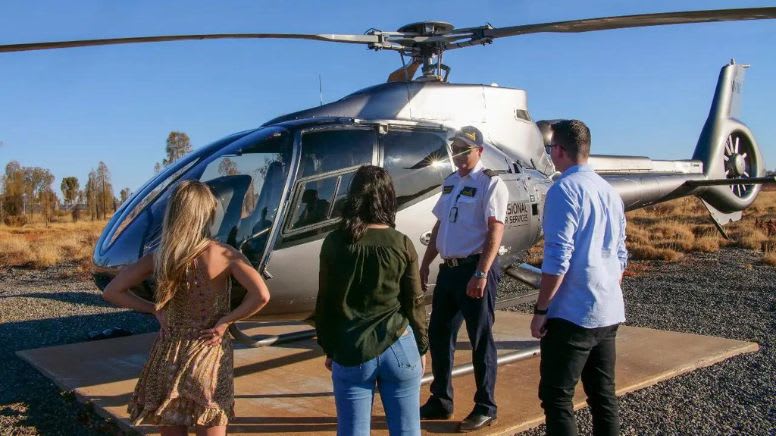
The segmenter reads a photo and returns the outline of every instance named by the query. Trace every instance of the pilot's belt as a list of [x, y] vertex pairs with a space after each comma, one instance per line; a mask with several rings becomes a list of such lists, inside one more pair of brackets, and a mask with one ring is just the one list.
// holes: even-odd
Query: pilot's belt
[[466, 257], [460, 258], [449, 258], [443, 259], [443, 264], [448, 267], [455, 267], [469, 264], [478, 262], [480, 257], [480, 253], [474, 254]]

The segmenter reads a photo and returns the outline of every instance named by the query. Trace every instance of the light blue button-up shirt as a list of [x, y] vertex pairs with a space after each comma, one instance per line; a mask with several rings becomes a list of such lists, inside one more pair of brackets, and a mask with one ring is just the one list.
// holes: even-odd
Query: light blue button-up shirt
[[548, 191], [544, 211], [543, 225], [545, 242], [542, 272], [551, 275], [564, 275], [559, 288], [548, 307], [548, 318], [561, 318], [585, 328], [605, 327], [626, 321], [620, 279], [627, 262], [627, 251], [625, 245], [625, 219], [622, 199], [610, 185], [587, 165], [576, 165], [565, 170]]

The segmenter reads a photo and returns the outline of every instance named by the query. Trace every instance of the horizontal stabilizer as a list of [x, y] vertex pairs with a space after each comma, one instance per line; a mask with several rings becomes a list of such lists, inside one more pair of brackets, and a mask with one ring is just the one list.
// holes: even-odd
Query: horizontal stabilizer
[[709, 186], [739, 185], [766, 184], [776, 184], [776, 176], [769, 176], [767, 177], [739, 178], [709, 179], [707, 180], [689, 180], [685, 182], [685, 185], [692, 187]]
[[718, 230], [725, 239], [730, 239], [724, 229], [723, 226], [731, 222], [739, 221], [742, 217], [742, 212], [740, 211], [729, 213], [727, 213], [720, 211], [705, 201], [701, 200], [702, 202], [709, 212], [713, 222]]

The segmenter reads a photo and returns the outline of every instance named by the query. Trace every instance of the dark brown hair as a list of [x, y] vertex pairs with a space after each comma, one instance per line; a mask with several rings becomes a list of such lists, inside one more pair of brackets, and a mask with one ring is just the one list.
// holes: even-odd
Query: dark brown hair
[[589, 129], [582, 121], [576, 120], [563, 120], [557, 122], [552, 125], [554, 142], [563, 148], [574, 160], [584, 159], [589, 157], [591, 137]]
[[343, 212], [343, 227], [351, 244], [357, 242], [364, 234], [368, 224], [385, 224], [395, 228], [395, 218], [397, 206], [396, 197], [391, 177], [383, 168], [371, 165], [367, 165], [359, 168], [352, 179], [347, 199], [346, 199]]

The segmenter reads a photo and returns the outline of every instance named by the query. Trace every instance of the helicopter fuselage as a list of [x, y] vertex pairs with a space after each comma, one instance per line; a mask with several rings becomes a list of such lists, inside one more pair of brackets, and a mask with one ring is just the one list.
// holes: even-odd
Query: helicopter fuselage
[[[484, 133], [483, 163], [506, 181], [510, 196], [501, 253], [503, 265], [511, 264], [540, 237], [543, 201], [554, 169], [545, 151], [540, 132], [528, 113], [524, 91], [485, 85], [461, 85], [433, 82], [400, 82], [375, 86], [358, 92], [330, 104], [274, 119], [255, 130], [238, 133], [197, 151], [169, 167], [143, 187], [114, 216], [96, 246], [94, 258], [96, 280], [101, 287], [123, 266], [154, 250], [159, 242], [163, 211], [172, 186], [179, 180], [196, 179], [210, 183], [220, 202], [211, 235], [240, 249], [268, 280], [273, 299], [261, 313], [261, 318], [305, 319], [313, 312], [317, 291], [319, 252], [323, 238], [339, 224], [343, 203], [352, 173], [361, 165], [372, 164], [386, 168], [393, 178], [398, 198], [397, 229], [408, 235], [421, 253], [436, 220], [430, 211], [440, 195], [441, 182], [454, 170], [449, 151], [449, 139], [455, 130], [465, 125], [475, 125]], [[136, 292], [150, 297], [153, 284], [148, 283]]]
[[[209, 183], [219, 200], [212, 236], [239, 249], [268, 280], [273, 299], [260, 314], [260, 318], [307, 319], [313, 312], [317, 295], [319, 254], [323, 238], [340, 224], [343, 204], [352, 175], [363, 164], [384, 166], [392, 176], [398, 198], [397, 229], [408, 235], [418, 248], [426, 244], [436, 220], [431, 213], [444, 179], [454, 170], [448, 144], [454, 131], [465, 125], [477, 126], [484, 134], [483, 164], [505, 180], [509, 193], [505, 230], [500, 251], [502, 268], [512, 266], [541, 236], [541, 222], [546, 194], [556, 172], [545, 148], [551, 136], [551, 122], [533, 122], [528, 112], [525, 91], [486, 85], [462, 85], [431, 81], [392, 82], [361, 90], [333, 103], [279, 117], [254, 130], [237, 133], [205, 147], [172, 164], [144, 186], [116, 212], [94, 248], [94, 277], [102, 289], [119, 268], [155, 250], [160, 238], [163, 213], [172, 187], [176, 181], [194, 179]], [[753, 203], [764, 181], [765, 163], [753, 135], [736, 116], [745, 66], [732, 62], [722, 68], [709, 115], [698, 140], [692, 160], [660, 161], [638, 156], [590, 156], [589, 164], [620, 193], [627, 211], [683, 196], [695, 195], [704, 201], [718, 227], [741, 217], [741, 211]], [[134, 292], [150, 299], [154, 285], [148, 282]], [[243, 295], [235, 291], [233, 298], [237, 302]]]

